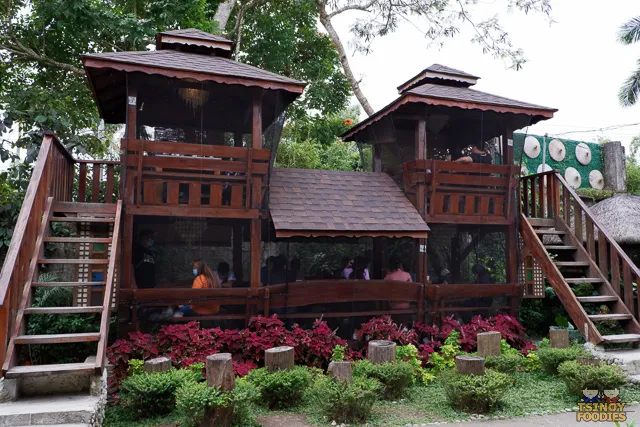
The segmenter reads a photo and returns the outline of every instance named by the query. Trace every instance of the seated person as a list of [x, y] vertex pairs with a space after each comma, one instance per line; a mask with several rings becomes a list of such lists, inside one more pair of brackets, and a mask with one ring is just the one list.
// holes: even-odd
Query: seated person
[[[197, 289], [202, 289], [204, 288], [211, 289], [220, 287], [220, 283], [217, 276], [203, 260], [194, 260], [192, 264], [195, 278], [193, 282], [192, 288]], [[220, 312], [220, 304], [212, 301], [205, 301], [182, 306], [174, 315], [174, 317], [211, 315]]]
[[230, 269], [230, 265], [226, 262], [219, 262], [217, 270], [214, 271], [222, 287], [233, 287], [236, 280], [234, 273]]
[[347, 279], [356, 280], [370, 280], [370, 276], [368, 268], [369, 261], [366, 256], [357, 256], [353, 264], [352, 269]]
[[389, 262], [389, 271], [384, 278], [384, 280], [410, 282], [412, 281], [411, 275], [407, 272], [404, 269], [402, 262], [396, 258], [392, 258]]
[[138, 241], [133, 248], [132, 259], [136, 287], [141, 289], [148, 288], [154, 288], [156, 285], [156, 280], [154, 254], [152, 250], [154, 232], [146, 228], [139, 233]]
[[493, 160], [491, 155], [486, 150], [482, 150], [476, 146], [472, 146], [471, 152], [469, 156], [463, 156], [455, 160], [455, 162], [462, 163], [472, 163], [491, 164]]

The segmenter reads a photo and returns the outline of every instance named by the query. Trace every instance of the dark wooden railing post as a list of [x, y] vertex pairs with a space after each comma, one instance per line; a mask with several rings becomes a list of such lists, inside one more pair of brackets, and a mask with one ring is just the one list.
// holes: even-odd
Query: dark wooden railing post
[[529, 180], [530, 179], [526, 178], [522, 180], [523, 188], [522, 186], [523, 204], [523, 214], [527, 217], [531, 216], [530, 215], [529, 204]]
[[81, 163], [79, 167], [79, 173], [78, 196], [78, 201], [82, 203], [86, 202], [86, 184], [87, 168], [85, 163]]
[[624, 294], [624, 302], [628, 309], [633, 313], [634, 309], [633, 288], [631, 269], [628, 263], [624, 262], [623, 265], [623, 272]]
[[94, 203], [98, 203], [100, 194], [101, 174], [101, 166], [98, 162], [93, 164], [92, 179], [92, 196], [91, 201]]
[[108, 163], [106, 173], [107, 180], [106, 182], [106, 186], [105, 203], [113, 203], [114, 179], [114, 165]]

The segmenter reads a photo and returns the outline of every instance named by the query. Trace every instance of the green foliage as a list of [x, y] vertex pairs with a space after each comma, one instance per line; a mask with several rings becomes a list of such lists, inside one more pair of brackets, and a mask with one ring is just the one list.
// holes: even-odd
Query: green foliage
[[519, 356], [521, 355], [519, 350], [512, 347], [511, 346], [505, 339], [501, 339], [500, 343], [501, 355], [514, 355]]
[[454, 409], [466, 411], [472, 413], [486, 413], [493, 409], [501, 400], [512, 383], [509, 375], [488, 369], [484, 375], [460, 375], [451, 370], [443, 372], [439, 378], [443, 383], [446, 395], [449, 402]]
[[231, 424], [243, 427], [257, 425], [251, 414], [252, 407], [259, 401], [260, 394], [256, 387], [243, 379], [239, 379], [234, 390], [227, 392], [223, 392], [214, 387], [209, 387], [203, 382], [186, 382], [177, 389], [175, 394], [176, 400], [176, 410], [187, 427], [198, 427], [202, 422], [207, 408], [226, 408], [230, 409]]
[[637, 136], [632, 139], [630, 146], [630, 152], [626, 159], [625, 165], [626, 171], [626, 176], [627, 192], [633, 195], [640, 195], [640, 157], [638, 156], [640, 149], [640, 137]]
[[131, 376], [141, 374], [144, 372], [144, 360], [138, 359], [132, 359], [128, 361], [128, 374]]
[[509, 354], [503, 354], [499, 356], [490, 356], [485, 358], [485, 367], [491, 369], [504, 373], [515, 373], [522, 364], [523, 357], [519, 355]]
[[414, 345], [396, 346], [396, 358], [410, 365], [414, 370], [414, 382], [421, 384], [426, 384], [434, 380], [435, 376], [422, 367], [422, 364], [419, 358], [418, 350]]
[[330, 170], [336, 170], [355, 171], [363, 168], [361, 160], [360, 154], [355, 144], [348, 142], [335, 142], [328, 146], [324, 146], [312, 140], [303, 140], [299, 141], [291, 140], [283, 140], [279, 145], [276, 160], [276, 167]]
[[325, 416], [330, 420], [338, 422], [365, 422], [369, 417], [374, 404], [383, 392], [383, 387], [378, 380], [371, 378], [355, 376], [352, 383], [347, 384], [332, 378], [322, 376], [316, 380], [309, 392], [308, 400], [318, 407]]
[[405, 395], [408, 388], [413, 382], [415, 373], [413, 367], [407, 363], [399, 361], [374, 365], [369, 360], [361, 360], [354, 365], [353, 376], [358, 377], [372, 378], [380, 381], [384, 387], [384, 397], [391, 400], [403, 397]]
[[589, 354], [583, 350], [581, 346], [574, 345], [568, 348], [540, 348], [537, 352], [541, 364], [545, 371], [551, 374], [558, 374], [558, 367], [564, 362], [569, 361], [573, 361], [580, 356], [588, 356]]
[[192, 371], [202, 375], [204, 371], [205, 367], [205, 363], [204, 362], [200, 362], [198, 363], [194, 363], [188, 366], [188, 370], [189, 369]]
[[311, 375], [307, 367], [297, 366], [293, 368], [269, 373], [266, 367], [252, 370], [246, 377], [249, 382], [259, 389], [262, 397], [262, 401], [267, 404], [269, 408], [282, 408], [296, 406], [300, 401], [305, 391], [311, 382]]
[[128, 377], [122, 382], [119, 395], [121, 404], [126, 407], [130, 408], [138, 417], [143, 418], [149, 417], [158, 414], [167, 414], [173, 411], [176, 401], [175, 393], [178, 388], [184, 384], [191, 382], [198, 382], [202, 376], [189, 370], [175, 370], [173, 369], [166, 372], [158, 373], [144, 373]]
[[333, 349], [332, 352], [331, 361], [336, 362], [340, 362], [344, 361], [345, 349], [346, 351], [345, 346], [340, 345], [336, 345]]
[[604, 190], [592, 188], [580, 188], [576, 190], [577, 194], [583, 199], [591, 199], [594, 203], [599, 201], [613, 196], [613, 191], [609, 190]]
[[532, 351], [527, 354], [527, 356], [523, 358], [521, 362], [522, 370], [526, 372], [531, 372], [538, 371], [542, 369], [542, 365], [539, 357], [536, 351]]
[[431, 354], [429, 361], [433, 371], [437, 373], [451, 368], [455, 367], [455, 356], [462, 354], [458, 340], [459, 336], [459, 332], [453, 330], [440, 348], [439, 352]]
[[575, 361], [565, 361], [558, 368], [558, 373], [561, 379], [565, 382], [570, 393], [577, 396], [582, 396], [582, 390], [588, 389], [591, 390], [607, 390], [618, 389], [627, 382], [625, 374], [619, 366], [611, 365], [601, 365], [597, 366], [589, 365], [582, 365]]

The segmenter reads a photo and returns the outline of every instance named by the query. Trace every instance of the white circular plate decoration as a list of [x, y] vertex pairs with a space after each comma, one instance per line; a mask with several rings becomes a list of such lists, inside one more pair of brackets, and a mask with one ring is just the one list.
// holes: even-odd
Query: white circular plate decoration
[[579, 143], [576, 147], [575, 152], [576, 158], [580, 164], [584, 165], [588, 165], [590, 163], [591, 159], [591, 151], [587, 144], [583, 143]]
[[548, 150], [550, 155], [553, 160], [560, 162], [564, 160], [566, 155], [566, 149], [563, 143], [559, 139], [555, 139], [550, 142]]
[[541, 151], [540, 144], [538, 140], [533, 136], [526, 136], [524, 146], [524, 151], [526, 155], [530, 158], [537, 158]]
[[592, 170], [589, 174], [589, 182], [591, 187], [595, 189], [602, 190], [604, 187], [604, 178], [601, 172], [597, 170]]
[[544, 172], [552, 171], [553, 169], [550, 165], [545, 163], [543, 169], [543, 164], [540, 164], [537, 169], [537, 172], [538, 174]]
[[576, 169], [572, 167], [568, 167], [565, 171], [564, 177], [568, 184], [573, 188], [579, 188], [581, 185], [581, 177], [579, 173]]

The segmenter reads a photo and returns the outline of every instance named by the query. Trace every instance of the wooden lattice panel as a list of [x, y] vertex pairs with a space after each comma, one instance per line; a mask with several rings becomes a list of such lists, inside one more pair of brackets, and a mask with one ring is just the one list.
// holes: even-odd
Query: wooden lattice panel
[[[89, 304], [90, 287], [76, 287], [74, 294], [74, 306], [88, 306]], [[77, 282], [90, 282], [90, 271], [89, 264], [79, 264], [77, 267]], [[79, 243], [77, 250], [79, 259], [90, 259], [90, 243]], [[90, 237], [90, 223], [78, 223], [77, 229], [79, 237]]]
[[521, 256], [522, 262], [519, 271], [519, 280], [524, 286], [523, 298], [545, 298], [545, 278], [541, 268], [520, 237], [521, 251]]

